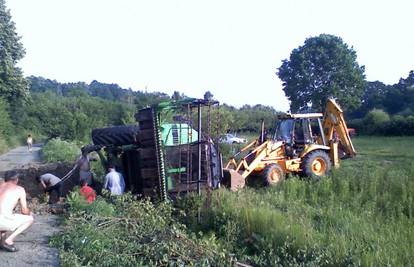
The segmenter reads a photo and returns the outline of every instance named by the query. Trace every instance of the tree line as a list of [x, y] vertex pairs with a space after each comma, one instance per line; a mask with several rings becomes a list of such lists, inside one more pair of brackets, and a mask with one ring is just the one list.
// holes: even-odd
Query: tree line
[[[28, 133], [44, 138], [60, 137], [64, 139], [86, 142], [90, 141], [90, 133], [93, 128], [134, 123], [134, 114], [138, 109], [166, 100], [174, 101], [187, 97], [176, 90], [171, 96], [161, 92], [148, 92], [140, 90], [125, 89], [116, 84], [109, 84], [93, 81], [88, 84], [84, 82], [64, 83], [42, 77], [32, 76], [25, 78], [17, 64], [26, 54], [4, 0], [0, 1], [0, 151], [23, 141]], [[327, 34], [322, 34], [318, 36], [307, 38], [302, 45], [292, 50], [289, 58], [283, 60], [276, 73], [283, 82], [283, 89], [289, 101], [292, 112], [322, 111], [327, 98], [332, 97], [336, 98], [345, 111], [350, 125], [356, 128], [359, 133], [393, 135], [414, 135], [414, 71], [410, 71], [407, 77], [401, 78], [399, 82], [393, 85], [388, 85], [378, 81], [365, 81], [365, 67], [358, 64], [356, 52], [339, 37]], [[257, 132], [263, 119], [269, 131], [273, 131], [275, 127], [275, 119], [278, 112], [275, 108], [262, 105], [245, 105], [239, 108], [224, 104], [220, 108], [220, 120], [215, 122], [221, 133], [230, 132]], [[203, 97], [209, 99], [215, 98], [208, 90]]]
[[[46, 136], [53, 137], [58, 136], [69, 139], [84, 140], [91, 129], [104, 126], [130, 124], [134, 123], [134, 113], [139, 109], [164, 101], [172, 101], [184, 99], [186, 95], [177, 91], [170, 96], [164, 93], [136, 91], [122, 88], [116, 84], [107, 84], [94, 81], [88, 84], [82, 82], [72, 83], [62, 83], [41, 77], [32, 76], [28, 78], [30, 85], [30, 104], [27, 110], [25, 127], [41, 132], [43, 128]], [[214, 124], [219, 124], [220, 133], [231, 132], [245, 132], [258, 131], [262, 119], [269, 127], [273, 126], [277, 111], [272, 107], [261, 105], [245, 105], [239, 108], [224, 104], [217, 110], [213, 111]], [[211, 99], [215, 98], [211, 92], [207, 91], [204, 97]], [[69, 134], [65, 128], [69, 128], [68, 124], [73, 125]], [[49, 120], [50, 116], [54, 119]]]

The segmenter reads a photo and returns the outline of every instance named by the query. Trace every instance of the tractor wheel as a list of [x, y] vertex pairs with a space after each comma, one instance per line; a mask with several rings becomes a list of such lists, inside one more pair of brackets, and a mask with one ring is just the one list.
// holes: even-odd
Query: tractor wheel
[[306, 155], [303, 161], [302, 166], [302, 172], [305, 176], [314, 178], [318, 179], [328, 174], [331, 169], [331, 161], [327, 152], [319, 150], [311, 152], [307, 155]]
[[271, 164], [267, 166], [266, 167], [264, 170], [263, 175], [266, 186], [274, 186], [278, 184], [284, 180], [285, 178], [285, 174], [283, 170], [280, 166], [281, 165], [274, 163], [276, 164]]
[[95, 145], [110, 145], [119, 146], [124, 145], [135, 144], [138, 142], [139, 130], [138, 125], [126, 125], [122, 126], [117, 126], [102, 128], [94, 129], [92, 132], [92, 140]]

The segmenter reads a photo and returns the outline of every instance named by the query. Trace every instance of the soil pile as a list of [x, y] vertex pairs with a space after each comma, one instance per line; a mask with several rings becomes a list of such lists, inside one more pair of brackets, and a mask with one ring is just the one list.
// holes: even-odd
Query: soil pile
[[[46, 173], [50, 173], [60, 178], [64, 177], [73, 167], [72, 163], [52, 163], [48, 164], [31, 164], [20, 169], [15, 169], [20, 175], [19, 184], [25, 188], [29, 202], [33, 198], [42, 198], [44, 195], [44, 191], [42, 187], [36, 180], [36, 176], [38, 176]], [[62, 191], [64, 196], [77, 185], [79, 184], [79, 174], [76, 170], [70, 177], [65, 180], [62, 186]], [[0, 172], [0, 177], [4, 177], [8, 172], [1, 174]], [[50, 197], [56, 198], [56, 196], [52, 196]]]

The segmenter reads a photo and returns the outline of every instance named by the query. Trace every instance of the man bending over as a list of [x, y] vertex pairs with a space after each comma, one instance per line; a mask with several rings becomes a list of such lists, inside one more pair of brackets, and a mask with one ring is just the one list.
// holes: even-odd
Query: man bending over
[[[1, 240], [0, 247], [10, 252], [16, 252], [17, 250], [14, 244], [14, 239], [25, 230], [33, 223], [33, 217], [27, 206], [26, 195], [25, 189], [18, 185], [18, 173], [14, 172], [9, 172], [5, 179], [4, 183], [0, 184], [0, 228]], [[13, 211], [19, 201], [22, 214], [14, 214]], [[6, 232], [12, 232], [6, 239]]]
[[54, 191], [56, 193], [59, 199], [59, 203], [63, 203], [63, 196], [61, 187], [62, 185], [61, 179], [54, 175], [49, 173], [47, 173], [40, 176], [35, 177], [40, 183], [44, 189], [49, 195], [49, 204], [52, 204], [52, 200], [51, 195]]

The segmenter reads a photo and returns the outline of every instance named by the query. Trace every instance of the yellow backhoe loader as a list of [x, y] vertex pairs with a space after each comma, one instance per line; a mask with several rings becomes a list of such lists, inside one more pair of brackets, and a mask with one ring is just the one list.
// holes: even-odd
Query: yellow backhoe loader
[[230, 187], [234, 191], [245, 186], [246, 181], [252, 177], [261, 177], [266, 185], [273, 186], [285, 179], [287, 173], [291, 173], [318, 178], [327, 174], [332, 167], [338, 167], [340, 158], [352, 157], [356, 155], [341, 108], [333, 99], [329, 99], [326, 106], [325, 113], [291, 114], [286, 114], [278, 116], [276, 131], [271, 139], [265, 140], [264, 135], [264, 126], [262, 126], [260, 137], [243, 148], [229, 160], [224, 169], [224, 175], [223, 184]]

